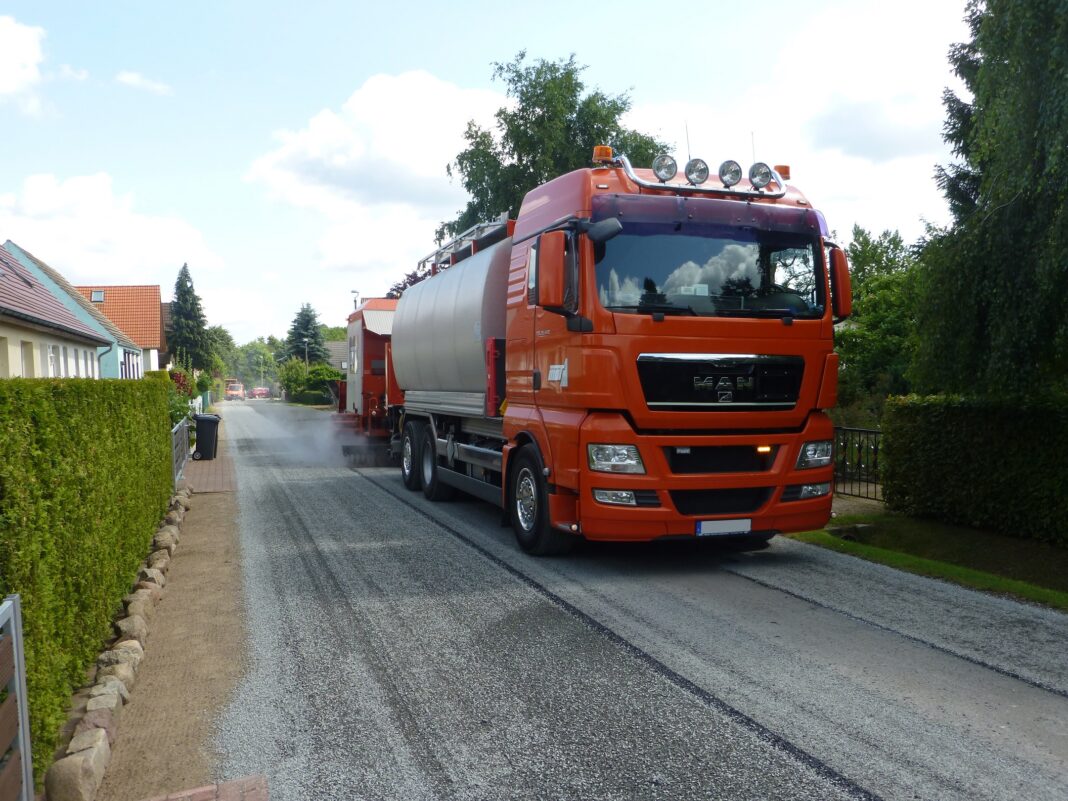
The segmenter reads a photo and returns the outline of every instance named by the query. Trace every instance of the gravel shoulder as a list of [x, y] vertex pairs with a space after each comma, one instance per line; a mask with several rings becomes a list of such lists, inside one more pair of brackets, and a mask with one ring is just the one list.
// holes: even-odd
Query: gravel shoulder
[[213, 726], [218, 711], [225, 705], [245, 667], [245, 627], [240, 584], [240, 558], [236, 499], [232, 493], [196, 494], [183, 524], [181, 543], [174, 555], [163, 599], [156, 610], [137, 683], [123, 712], [109, 767], [96, 801], [137, 801], [207, 784], [214, 780]]

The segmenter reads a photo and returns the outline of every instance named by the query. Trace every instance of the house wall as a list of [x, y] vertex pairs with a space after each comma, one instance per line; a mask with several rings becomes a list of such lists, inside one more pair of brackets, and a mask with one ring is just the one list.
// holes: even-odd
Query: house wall
[[31, 377], [79, 377], [100, 378], [96, 348], [58, 334], [51, 334], [31, 329], [18, 328], [8, 323], [0, 323], [0, 349], [5, 354], [0, 357], [0, 378]]

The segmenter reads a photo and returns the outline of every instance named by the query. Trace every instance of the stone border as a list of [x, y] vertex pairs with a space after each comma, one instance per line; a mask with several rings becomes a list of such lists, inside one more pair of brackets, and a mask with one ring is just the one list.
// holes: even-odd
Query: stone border
[[150, 622], [162, 597], [172, 557], [179, 543], [182, 522], [190, 506], [191, 490], [183, 486], [170, 498], [167, 515], [152, 539], [151, 553], [142, 563], [130, 593], [123, 598], [123, 608], [113, 624], [117, 636], [109, 648], [99, 655], [84, 711], [77, 709], [71, 716], [76, 721], [71, 739], [62, 757], [53, 762], [45, 775], [45, 798], [49, 801], [93, 801], [105, 774], [123, 707], [129, 700], [144, 653]]

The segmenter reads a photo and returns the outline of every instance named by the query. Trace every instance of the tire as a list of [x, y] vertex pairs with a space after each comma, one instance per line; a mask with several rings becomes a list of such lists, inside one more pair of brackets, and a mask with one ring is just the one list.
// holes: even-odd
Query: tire
[[515, 462], [510, 472], [509, 497], [509, 510], [515, 535], [520, 548], [528, 554], [540, 556], [567, 553], [575, 546], [576, 537], [556, 530], [550, 527], [546, 481], [542, 473], [541, 463], [532, 444], [521, 447], [515, 458]]
[[420, 478], [424, 496], [430, 501], [445, 501], [451, 499], [456, 491], [452, 486], [442, 483], [439, 479], [434, 429], [427, 423], [422, 428], [419, 451]]
[[198, 451], [194, 451], [192, 455], [192, 459], [195, 461], [198, 461], [202, 459], [202, 454]]
[[411, 491], [417, 491], [421, 488], [420, 457], [419, 446], [420, 442], [419, 433], [419, 427], [414, 421], [407, 421], [403, 428], [401, 448], [401, 469], [404, 486]]

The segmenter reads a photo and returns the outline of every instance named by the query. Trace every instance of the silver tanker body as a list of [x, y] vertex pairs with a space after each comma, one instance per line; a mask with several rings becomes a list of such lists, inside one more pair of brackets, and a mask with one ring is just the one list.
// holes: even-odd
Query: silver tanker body
[[392, 362], [398, 384], [405, 393], [405, 405], [408, 409], [473, 416], [484, 415], [486, 382], [485, 343], [488, 338], [505, 338], [506, 296], [512, 239], [507, 238], [428, 279], [405, 290], [397, 306], [392, 332]]

